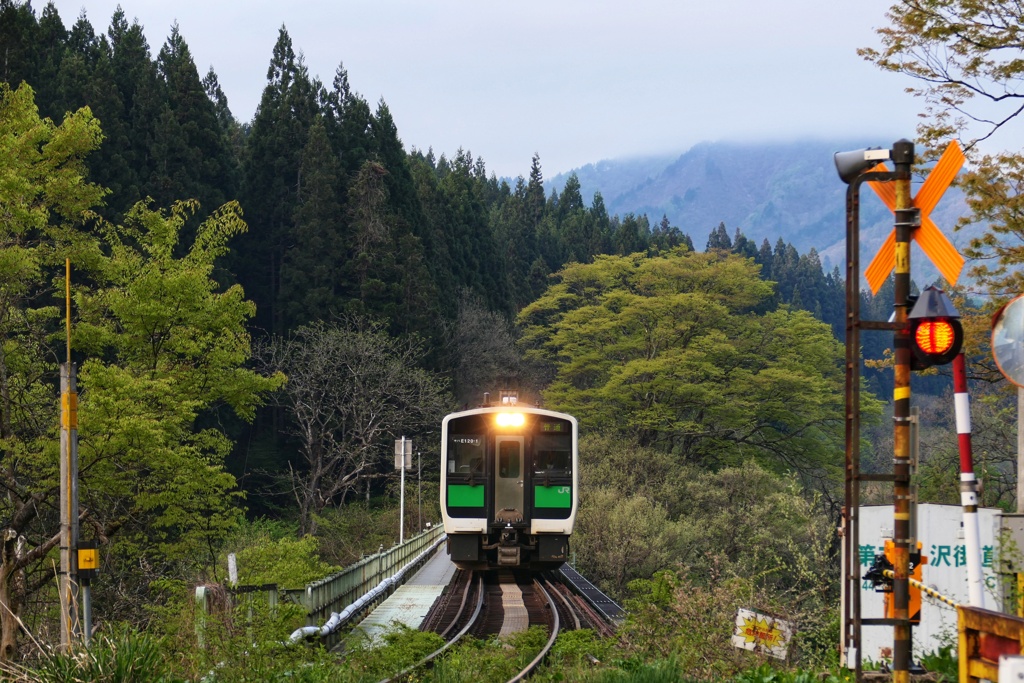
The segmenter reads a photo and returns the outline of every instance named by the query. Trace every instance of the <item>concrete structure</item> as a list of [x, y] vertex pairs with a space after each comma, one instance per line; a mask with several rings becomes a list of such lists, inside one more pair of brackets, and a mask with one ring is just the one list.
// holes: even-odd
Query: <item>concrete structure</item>
[[456, 569], [442, 544], [435, 553], [417, 573], [376, 608], [354, 629], [363, 632], [371, 639], [376, 639], [397, 622], [414, 629], [418, 629], [435, 601], [449, 583]]

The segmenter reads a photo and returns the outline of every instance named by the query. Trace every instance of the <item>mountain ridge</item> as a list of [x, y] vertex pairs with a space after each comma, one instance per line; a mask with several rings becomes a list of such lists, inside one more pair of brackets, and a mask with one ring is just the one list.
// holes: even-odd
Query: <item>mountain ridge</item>
[[[768, 143], [703, 142], [678, 155], [663, 155], [603, 160], [559, 174], [545, 181], [545, 191], [561, 191], [569, 176], [576, 173], [585, 202], [600, 192], [610, 215], [646, 214], [653, 225], [664, 216], [692, 238], [696, 249], [702, 249], [710, 232], [723, 222], [731, 236], [737, 228], [758, 245], [766, 238], [773, 247], [780, 237], [803, 254], [816, 249], [826, 271], [844, 264], [846, 233], [845, 207], [847, 185], [838, 178], [832, 156], [838, 150], [856, 149], [859, 143], [840, 140], [800, 140]], [[865, 267], [892, 229], [893, 216], [869, 188], [861, 188], [860, 246], [862, 263]], [[959, 218], [969, 213], [962, 191], [951, 187], [932, 214], [932, 219], [959, 249], [983, 229], [980, 225], [953, 232]], [[935, 281], [939, 273], [916, 246], [911, 260], [918, 283]], [[914, 193], [923, 178], [915, 177]]]

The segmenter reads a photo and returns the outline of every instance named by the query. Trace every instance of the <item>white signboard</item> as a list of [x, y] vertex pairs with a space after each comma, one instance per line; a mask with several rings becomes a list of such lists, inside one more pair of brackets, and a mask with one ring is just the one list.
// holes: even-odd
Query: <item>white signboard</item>
[[788, 622], [781, 620], [746, 609], [739, 609], [736, 619], [736, 629], [732, 638], [732, 644], [736, 647], [768, 655], [780, 659], [785, 659], [792, 634], [792, 627]]
[[[962, 531], [962, 507], [954, 505], [920, 504], [917, 508], [917, 538], [927, 562], [922, 568], [922, 582], [960, 605], [969, 603], [966, 547]], [[922, 654], [937, 651], [942, 645], [956, 644], [957, 632], [956, 610], [922, 594], [921, 623], [912, 627], [912, 659], [917, 662]], [[859, 552], [861, 576], [870, 568], [876, 554], [882, 554], [885, 539], [891, 539], [894, 522], [892, 506], [866, 506], [860, 508]], [[989, 508], [978, 508], [986, 608], [1001, 611], [1001, 592], [993, 564], [1001, 520], [1001, 510]], [[892, 658], [893, 627], [864, 625], [862, 629], [863, 659], [877, 662]], [[875, 591], [870, 581], [861, 581], [861, 618], [880, 618], [884, 617], [883, 594]]]

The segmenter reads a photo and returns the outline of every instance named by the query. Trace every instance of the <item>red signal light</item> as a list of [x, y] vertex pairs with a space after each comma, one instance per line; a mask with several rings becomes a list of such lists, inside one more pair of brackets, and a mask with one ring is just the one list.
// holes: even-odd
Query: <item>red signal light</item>
[[912, 350], [911, 369], [917, 371], [926, 369], [931, 366], [949, 364], [960, 351], [963, 340], [963, 330], [960, 321], [955, 318], [925, 318], [911, 321], [911, 330]]
[[942, 290], [930, 285], [913, 302], [913, 308], [908, 317], [910, 338], [912, 342], [911, 370], [920, 371], [935, 365], [949, 364], [960, 351], [964, 335], [958, 312], [949, 297]]
[[952, 324], [947, 320], [924, 320], [916, 327], [914, 340], [917, 346], [923, 353], [930, 355], [941, 355], [947, 353], [953, 346], [956, 340], [956, 333]]

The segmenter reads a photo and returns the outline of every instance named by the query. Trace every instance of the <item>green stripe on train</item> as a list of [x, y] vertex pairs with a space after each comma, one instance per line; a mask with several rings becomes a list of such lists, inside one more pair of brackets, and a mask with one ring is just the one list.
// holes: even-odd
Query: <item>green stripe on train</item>
[[453, 507], [483, 507], [484, 503], [484, 485], [473, 485], [449, 484], [447, 488], [447, 496], [448, 506]]
[[571, 508], [572, 505], [571, 486], [535, 486], [535, 499], [534, 503], [536, 507], [557, 508]]

